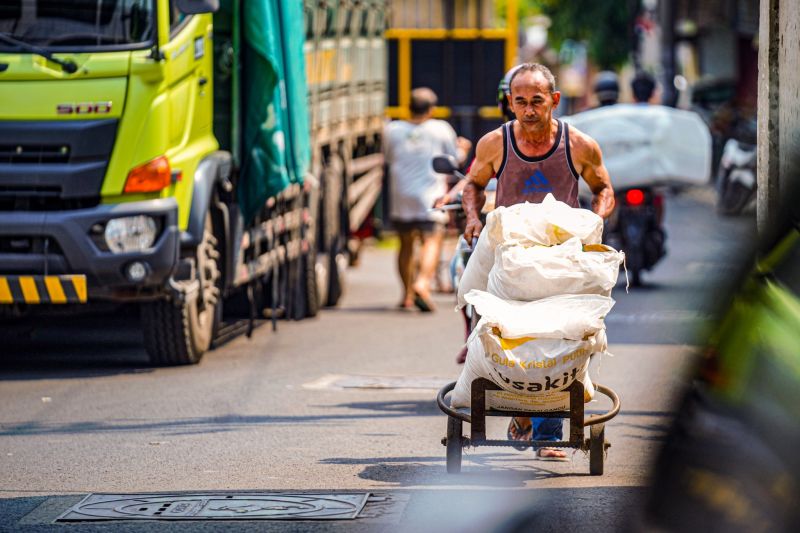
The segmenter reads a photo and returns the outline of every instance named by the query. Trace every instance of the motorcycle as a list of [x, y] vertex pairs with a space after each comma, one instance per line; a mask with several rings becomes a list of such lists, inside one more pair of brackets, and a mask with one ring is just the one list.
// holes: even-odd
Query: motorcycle
[[606, 222], [604, 233], [604, 243], [614, 248], [625, 252], [627, 270], [630, 276], [632, 286], [642, 286], [642, 272], [651, 269], [666, 253], [665, 243], [666, 233], [663, 228], [664, 206], [664, 194], [655, 187], [644, 186], [615, 190], [616, 207]]
[[728, 139], [724, 146], [718, 169], [716, 182], [717, 198], [717, 212], [721, 215], [730, 216], [740, 214], [755, 196], [756, 192], [756, 166], [757, 156], [755, 140], [755, 121], [747, 121], [738, 128], [735, 136]]
[[[459, 283], [476, 243], [477, 239], [470, 243], [465, 240], [463, 233], [466, 220], [462, 205], [462, 196], [460, 192], [451, 199], [450, 203], [435, 209], [453, 212], [456, 226], [460, 234], [457, 245], [450, 263], [450, 270], [451, 282], [455, 292], [458, 292]], [[456, 177], [458, 181], [465, 180], [466, 176], [459, 171], [457, 163], [454, 157], [447, 155], [440, 155], [433, 158], [433, 167], [436, 172]], [[485, 214], [494, 208], [497, 180], [491, 179], [485, 190], [486, 200], [481, 217], [481, 221], [485, 223]], [[478, 317], [469, 303], [462, 311], [465, 322], [465, 341], [477, 323]], [[466, 356], [466, 346], [457, 357], [458, 364], [464, 364]]]

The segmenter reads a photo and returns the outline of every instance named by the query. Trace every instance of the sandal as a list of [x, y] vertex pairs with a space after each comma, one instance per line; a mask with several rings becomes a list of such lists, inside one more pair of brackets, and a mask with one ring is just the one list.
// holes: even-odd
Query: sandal
[[[530, 441], [532, 437], [532, 433], [533, 429], [532, 424], [526, 428], [523, 428], [515, 417], [512, 417], [507, 432], [508, 441]], [[518, 450], [523, 451], [529, 447], [529, 444], [519, 445], [512, 444], [511, 446]]]
[[[571, 460], [562, 449], [549, 447], [544, 447], [536, 450], [536, 457], [538, 460], [547, 461], [567, 462]], [[542, 452], [551, 453], [556, 453], [560, 452], [565, 454], [563, 456], [559, 455], [542, 455]]]
[[428, 299], [424, 297], [418, 293], [415, 293], [414, 300], [414, 305], [418, 308], [423, 312], [433, 312], [435, 309], [435, 305]]

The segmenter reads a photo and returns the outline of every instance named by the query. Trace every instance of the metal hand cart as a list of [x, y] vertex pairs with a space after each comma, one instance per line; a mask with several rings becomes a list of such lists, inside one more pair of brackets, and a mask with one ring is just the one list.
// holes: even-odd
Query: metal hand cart
[[[472, 382], [471, 395], [471, 409], [451, 408], [448, 395], [454, 388], [456, 383], [452, 382], [440, 390], [437, 396], [437, 405], [448, 416], [446, 437], [441, 440], [447, 451], [447, 472], [453, 474], [461, 472], [462, 448], [469, 446], [504, 446], [540, 448], [548, 447], [571, 448], [588, 451], [590, 456], [590, 475], [603, 475], [605, 453], [610, 444], [604, 440], [604, 424], [618, 414], [620, 407], [620, 402], [616, 392], [606, 387], [595, 384], [596, 391], [610, 398], [613, 404], [611, 410], [605, 413], [584, 418], [584, 387], [582, 382], [576, 380], [566, 390], [569, 394], [569, 411], [541, 412], [504, 411], [487, 409], [486, 404], [487, 391], [502, 390], [498, 385], [484, 378], [478, 378]], [[555, 418], [569, 419], [570, 424], [569, 441], [540, 441], [494, 440], [486, 438], [486, 420], [487, 416]], [[470, 423], [471, 429], [469, 438], [462, 435], [462, 422]], [[585, 438], [584, 429], [589, 426], [589, 438]]]

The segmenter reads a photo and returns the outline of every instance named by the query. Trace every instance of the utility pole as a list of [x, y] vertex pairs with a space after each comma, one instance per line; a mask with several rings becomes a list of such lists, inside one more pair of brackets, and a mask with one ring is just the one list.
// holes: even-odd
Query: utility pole
[[758, 88], [757, 170], [757, 226], [760, 234], [771, 226], [772, 219], [777, 213], [780, 194], [781, 162], [780, 73], [780, 30], [779, 17], [781, 0], [761, 0], [759, 18]]
[[678, 95], [675, 86], [674, 81], [676, 73], [675, 58], [675, 5], [674, 0], [659, 0], [659, 21], [661, 29], [662, 39], [662, 48], [661, 52], [663, 73], [662, 84], [663, 90], [662, 103], [667, 106], [673, 107], [677, 104]]

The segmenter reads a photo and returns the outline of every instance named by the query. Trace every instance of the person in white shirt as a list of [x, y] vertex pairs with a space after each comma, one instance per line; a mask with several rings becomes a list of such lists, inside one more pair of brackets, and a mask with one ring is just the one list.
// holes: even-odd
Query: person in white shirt
[[[387, 125], [384, 137], [384, 152], [389, 169], [390, 219], [400, 238], [400, 250], [398, 256], [398, 269], [403, 289], [403, 295], [399, 307], [410, 308], [415, 305], [423, 312], [434, 311], [434, 306], [430, 298], [430, 288], [439, 260], [444, 224], [447, 220], [446, 213], [430, 210], [434, 202], [446, 192], [446, 176], [435, 172], [432, 166], [433, 156], [449, 153], [463, 162], [471, 147], [470, 141], [456, 135], [452, 127], [445, 121], [432, 118], [437, 96], [431, 89], [422, 87], [412, 90], [410, 106], [411, 119], [393, 121]], [[417, 239], [423, 240], [418, 273], [414, 277], [414, 244]]]

